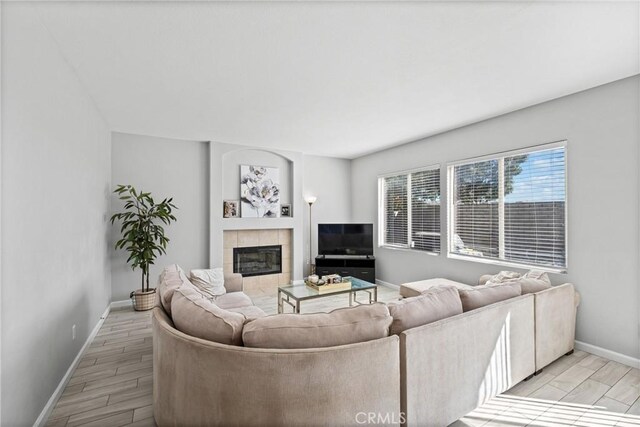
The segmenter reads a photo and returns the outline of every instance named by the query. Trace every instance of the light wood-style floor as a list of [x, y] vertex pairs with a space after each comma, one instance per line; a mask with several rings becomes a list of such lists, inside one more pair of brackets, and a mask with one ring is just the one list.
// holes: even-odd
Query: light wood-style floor
[[[640, 426], [640, 371], [581, 351], [576, 351], [573, 355], [564, 357], [545, 368], [541, 374], [528, 381], [521, 383], [454, 423], [451, 427], [583, 426], [588, 427], [621, 426]], [[86, 352], [50, 416], [47, 426], [155, 426], [152, 415], [152, 348], [150, 322], [150, 312], [137, 312], [128, 309], [111, 311], [96, 337]], [[303, 313], [325, 311], [349, 305], [346, 294], [301, 303]], [[275, 290], [258, 289], [247, 292], [256, 304], [269, 314], [277, 313]], [[395, 289], [379, 286], [379, 301], [390, 301], [400, 297]]]

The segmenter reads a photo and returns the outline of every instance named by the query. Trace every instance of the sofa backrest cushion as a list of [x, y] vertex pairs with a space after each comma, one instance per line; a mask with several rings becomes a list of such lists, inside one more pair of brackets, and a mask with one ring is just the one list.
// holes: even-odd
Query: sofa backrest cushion
[[522, 294], [536, 293], [547, 289], [551, 288], [551, 283], [548, 274], [544, 272], [536, 270], [531, 270], [524, 275], [519, 279], [515, 282], [520, 283], [522, 290]]
[[477, 286], [472, 289], [463, 290], [459, 290], [459, 293], [464, 312], [472, 310], [491, 304], [521, 295], [522, 294], [521, 285], [518, 283], [505, 283], [507, 284], [493, 285], [494, 286], [487, 285]]
[[189, 278], [192, 283], [204, 293], [213, 297], [225, 294], [226, 293], [224, 275], [222, 268], [217, 268], [213, 269], [201, 269], [191, 270], [190, 273]]
[[171, 315], [171, 300], [175, 291], [182, 286], [182, 282], [179, 278], [175, 278], [171, 279], [166, 276], [158, 285], [157, 291], [159, 295], [160, 302], [162, 306], [165, 310], [170, 317]]
[[160, 275], [157, 291], [159, 293], [160, 301], [167, 314], [171, 316], [171, 303], [174, 291], [183, 286], [196, 289], [194, 285], [190, 282], [182, 269], [176, 264], [174, 264], [165, 268]]
[[543, 280], [531, 278], [526, 278], [524, 277], [514, 282], [520, 284], [523, 296], [525, 294], [535, 293], [551, 288], [551, 284]]
[[390, 334], [399, 334], [405, 330], [433, 322], [462, 313], [463, 309], [459, 293], [457, 288], [452, 286], [437, 286], [426, 291], [418, 296], [406, 298], [396, 302], [391, 302], [387, 304], [390, 314], [393, 319], [390, 329]]
[[245, 347], [292, 349], [329, 347], [361, 342], [387, 337], [392, 320], [387, 306], [381, 303], [376, 303], [368, 305], [336, 309], [328, 313], [302, 314], [280, 314], [263, 317], [246, 323], [243, 332], [243, 339]]
[[242, 345], [242, 331], [245, 318], [244, 314], [232, 312], [219, 308], [196, 290], [185, 287], [174, 291], [171, 303], [172, 320], [178, 330], [192, 336], [224, 344], [237, 345]]

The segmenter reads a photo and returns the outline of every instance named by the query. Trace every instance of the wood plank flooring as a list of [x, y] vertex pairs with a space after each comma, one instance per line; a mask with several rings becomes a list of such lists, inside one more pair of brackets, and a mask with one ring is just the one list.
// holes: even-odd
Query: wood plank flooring
[[[512, 388], [456, 422], [450, 427], [585, 426], [593, 427], [614, 426], [640, 426], [640, 371], [578, 350], [573, 355], [564, 357], [545, 368], [541, 374]], [[47, 426], [155, 426], [152, 411], [152, 345], [150, 312], [137, 312], [127, 309], [112, 311], [84, 355], [47, 422]], [[349, 305], [347, 294], [302, 302], [302, 313], [326, 311]], [[247, 292], [254, 302], [268, 314], [275, 314], [277, 310], [275, 290], [258, 289]], [[397, 290], [380, 285], [378, 294], [379, 300], [387, 302], [399, 298]]]
[[155, 426], [152, 414], [152, 345], [150, 312], [136, 312], [129, 309], [112, 311], [104, 322], [96, 337], [84, 354], [80, 362], [48, 420], [47, 426], [121, 426], [125, 425], [146, 426]]

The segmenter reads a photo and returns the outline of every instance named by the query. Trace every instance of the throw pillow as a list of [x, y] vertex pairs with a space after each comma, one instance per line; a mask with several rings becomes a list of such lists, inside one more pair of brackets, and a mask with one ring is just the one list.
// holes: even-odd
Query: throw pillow
[[513, 280], [521, 277], [521, 274], [517, 272], [507, 271], [500, 271], [498, 274], [494, 275], [490, 278], [483, 284], [488, 285], [492, 285], [499, 284]]
[[292, 349], [328, 347], [362, 342], [387, 337], [392, 320], [387, 306], [381, 303], [368, 305], [337, 309], [327, 313], [302, 314], [280, 314], [263, 317], [246, 323], [243, 332], [243, 339], [245, 347]]
[[203, 269], [191, 270], [190, 275], [191, 282], [202, 291], [202, 292], [211, 296], [217, 296], [225, 294], [226, 290], [224, 286], [224, 274], [222, 268], [217, 268], [213, 269]]
[[462, 304], [463, 310], [465, 312], [472, 310], [491, 304], [521, 295], [522, 293], [521, 285], [516, 282], [512, 283], [507, 283], [499, 285], [487, 285], [477, 286], [470, 290], [459, 290], [459, 293]]
[[391, 302], [387, 304], [390, 313], [393, 319], [390, 329], [390, 334], [399, 334], [405, 330], [430, 323], [462, 313], [463, 309], [459, 294], [457, 288], [452, 286], [439, 286], [429, 289], [418, 296], [406, 298], [396, 302]]

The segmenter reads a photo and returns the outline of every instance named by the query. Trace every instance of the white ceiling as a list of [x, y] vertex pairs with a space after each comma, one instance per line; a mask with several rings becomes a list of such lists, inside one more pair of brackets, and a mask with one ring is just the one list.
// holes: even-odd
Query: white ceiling
[[114, 131], [197, 140], [209, 140], [351, 158], [508, 112], [639, 73], [639, 4], [635, 2], [449, 3], [315, 2], [271, 3], [99, 3], [35, 3], [43, 21]]

